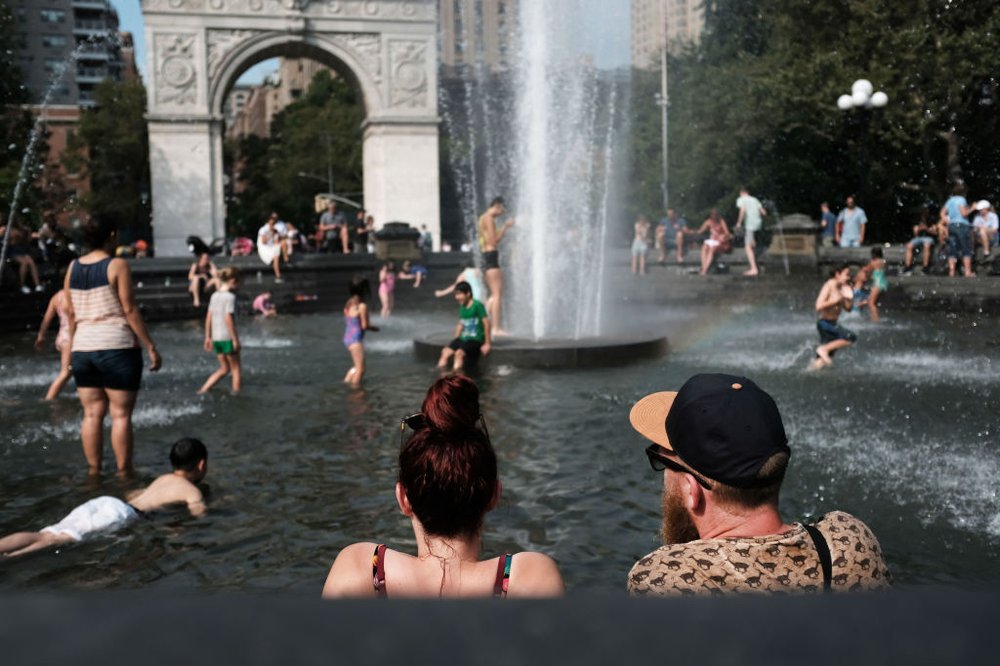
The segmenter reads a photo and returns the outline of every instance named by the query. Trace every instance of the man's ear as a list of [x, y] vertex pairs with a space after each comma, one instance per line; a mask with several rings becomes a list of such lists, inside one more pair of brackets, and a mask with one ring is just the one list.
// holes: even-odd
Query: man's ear
[[700, 511], [705, 505], [704, 489], [693, 475], [685, 472], [683, 475], [684, 482], [682, 486], [682, 492], [685, 507], [692, 512]]
[[410, 517], [414, 514], [404, 488], [401, 483], [397, 482], [395, 488], [395, 494], [397, 502], [401, 512], [405, 516]]
[[502, 482], [498, 479], [495, 487], [494, 494], [492, 498], [487, 507], [487, 512], [491, 511], [497, 507], [500, 501], [502, 494]]

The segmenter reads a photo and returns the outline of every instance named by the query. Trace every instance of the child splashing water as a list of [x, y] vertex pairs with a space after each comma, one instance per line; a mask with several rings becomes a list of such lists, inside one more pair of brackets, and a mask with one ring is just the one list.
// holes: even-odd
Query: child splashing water
[[65, 386], [71, 376], [71, 344], [69, 315], [66, 304], [66, 291], [61, 289], [50, 300], [34, 344], [36, 350], [41, 351], [44, 346], [46, 334], [54, 318], [59, 317], [59, 328], [54, 343], [56, 349], [60, 352], [61, 358], [60, 372], [50, 386], [44, 399], [48, 401], [54, 400]]
[[345, 327], [343, 342], [350, 354], [353, 364], [344, 377], [343, 381], [355, 387], [360, 387], [365, 370], [365, 358], [363, 342], [365, 331], [379, 331], [377, 327], [370, 325], [368, 309], [366, 301], [370, 296], [370, 286], [368, 280], [363, 278], [355, 278], [349, 286], [350, 297], [344, 305]]
[[204, 349], [208, 352], [214, 352], [217, 356], [220, 368], [212, 373], [197, 393], [204, 394], [228, 374], [232, 373], [232, 391], [237, 394], [241, 389], [240, 344], [235, 323], [235, 306], [236, 302], [235, 291], [239, 283], [239, 271], [234, 267], [226, 267], [219, 272], [220, 287], [211, 297], [205, 322], [205, 332]]

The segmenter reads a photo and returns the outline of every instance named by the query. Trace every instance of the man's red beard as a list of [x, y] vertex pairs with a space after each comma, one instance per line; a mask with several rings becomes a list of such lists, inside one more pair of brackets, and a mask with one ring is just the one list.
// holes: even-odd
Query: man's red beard
[[662, 500], [662, 514], [661, 537], [664, 544], [681, 544], [699, 539], [700, 536], [679, 494], [664, 489]]

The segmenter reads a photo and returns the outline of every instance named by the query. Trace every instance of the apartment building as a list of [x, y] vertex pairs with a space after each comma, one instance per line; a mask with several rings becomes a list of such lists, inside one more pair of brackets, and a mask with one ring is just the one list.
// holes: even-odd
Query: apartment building
[[671, 52], [675, 52], [688, 44], [697, 43], [704, 28], [704, 0], [631, 0], [632, 46], [632, 66], [645, 69], [656, 68], [665, 44]]

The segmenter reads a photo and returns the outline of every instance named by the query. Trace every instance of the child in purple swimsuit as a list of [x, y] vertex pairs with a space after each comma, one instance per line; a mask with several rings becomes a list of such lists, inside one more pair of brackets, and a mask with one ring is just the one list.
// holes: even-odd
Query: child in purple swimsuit
[[351, 356], [353, 364], [346, 374], [343, 381], [356, 387], [360, 386], [365, 370], [365, 359], [363, 341], [365, 330], [378, 331], [378, 327], [370, 326], [368, 308], [365, 301], [370, 295], [370, 288], [368, 280], [363, 278], [356, 278], [349, 287], [350, 296], [344, 306], [345, 328], [343, 342]]

